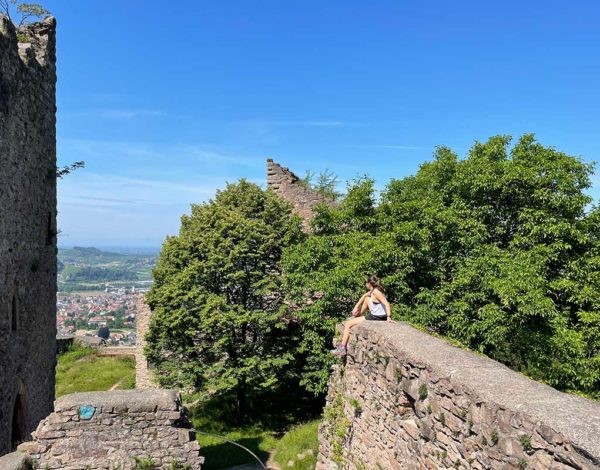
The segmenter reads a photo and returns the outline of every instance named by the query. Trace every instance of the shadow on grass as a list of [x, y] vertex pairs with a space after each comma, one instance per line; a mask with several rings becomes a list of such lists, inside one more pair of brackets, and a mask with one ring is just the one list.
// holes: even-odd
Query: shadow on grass
[[242, 449], [215, 437], [199, 434], [205, 432], [222, 436], [246, 447], [253, 452], [265, 463], [270, 453], [276, 447], [278, 439], [294, 424], [312, 419], [321, 413], [324, 401], [322, 397], [314, 397], [302, 392], [298, 386], [292, 389], [280, 389], [274, 393], [264, 393], [258, 396], [249, 397], [249, 414], [241, 420], [232, 404], [234, 400], [230, 397], [224, 396], [202, 401], [190, 408], [194, 428], [198, 431], [197, 438], [201, 448], [201, 453], [205, 458], [204, 470], [217, 470], [238, 465], [254, 463], [255, 459], [248, 453]]

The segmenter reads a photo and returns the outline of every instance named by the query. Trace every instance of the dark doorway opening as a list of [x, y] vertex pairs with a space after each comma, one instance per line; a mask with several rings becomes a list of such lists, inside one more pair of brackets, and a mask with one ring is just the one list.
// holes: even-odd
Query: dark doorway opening
[[17, 445], [26, 440], [28, 436], [27, 437], [26, 415], [25, 402], [22, 394], [18, 393], [14, 403], [12, 419], [11, 442], [11, 449], [16, 449]]

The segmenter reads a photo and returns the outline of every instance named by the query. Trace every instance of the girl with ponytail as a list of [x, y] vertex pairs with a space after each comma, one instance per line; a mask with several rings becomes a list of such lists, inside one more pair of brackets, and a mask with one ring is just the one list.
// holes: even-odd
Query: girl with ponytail
[[[332, 354], [342, 356], [346, 354], [346, 348], [350, 333], [350, 328], [365, 321], [391, 321], [391, 308], [389, 303], [383, 292], [383, 288], [379, 278], [375, 275], [369, 275], [365, 283], [365, 287], [369, 290], [359, 300], [355, 306], [352, 313], [354, 318], [347, 320], [344, 324], [344, 329], [341, 342], [338, 347], [331, 351]], [[364, 317], [363, 315], [368, 308], [369, 310], [368, 314]]]

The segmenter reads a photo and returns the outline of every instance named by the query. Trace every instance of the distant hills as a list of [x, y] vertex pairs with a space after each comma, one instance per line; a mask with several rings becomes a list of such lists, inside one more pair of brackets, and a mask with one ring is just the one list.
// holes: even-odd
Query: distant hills
[[151, 271], [156, 263], [157, 254], [139, 253], [132, 252], [126, 253], [120, 253], [113, 251], [106, 251], [93, 247], [84, 247], [76, 246], [69, 248], [59, 248], [58, 255], [58, 283], [60, 291], [84, 291], [104, 289], [108, 286], [116, 288], [123, 287], [147, 287], [151, 281]]

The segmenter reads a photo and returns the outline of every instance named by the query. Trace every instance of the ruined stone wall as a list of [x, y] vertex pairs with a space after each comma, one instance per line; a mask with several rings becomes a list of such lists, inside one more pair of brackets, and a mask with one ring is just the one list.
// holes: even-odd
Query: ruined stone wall
[[136, 363], [136, 388], [141, 389], [154, 389], [158, 387], [150, 369], [147, 359], [143, 351], [146, 342], [145, 337], [149, 329], [152, 312], [150, 308], [145, 301], [145, 297], [141, 294], [136, 304], [136, 349], [135, 353]]
[[324, 419], [320, 429], [320, 447], [317, 470], [342, 469], [360, 470], [431, 469], [544, 469], [563, 470], [600, 468], [600, 403], [560, 392], [546, 385], [531, 380], [499, 363], [417, 330], [404, 323], [366, 322], [353, 330], [345, 364], [336, 365], [331, 379]]
[[23, 27], [18, 33], [7, 19], [0, 15], [0, 455], [9, 451], [15, 441], [23, 440], [51, 410], [54, 397], [54, 376], [56, 341], [56, 211], [55, 56], [55, 21], [51, 18], [39, 23]]
[[300, 178], [288, 169], [276, 163], [271, 159], [267, 159], [267, 187], [271, 189], [285, 200], [292, 204], [295, 213], [299, 215], [303, 220], [303, 224], [305, 229], [309, 227], [308, 223], [314, 216], [313, 208], [318, 204], [323, 203], [331, 203], [332, 201], [320, 194], [310, 189], [303, 186], [300, 182]]
[[126, 470], [137, 468], [151, 468], [141, 465], [142, 461], [156, 469], [188, 468], [192, 470], [199, 470], [203, 461], [195, 435], [176, 392], [168, 390], [123, 390], [111, 392], [91, 392], [66, 395], [56, 400], [55, 411], [42, 421], [33, 435], [34, 440], [20, 445], [19, 451], [27, 453], [35, 462], [37, 468], [73, 470], [88, 469]]

